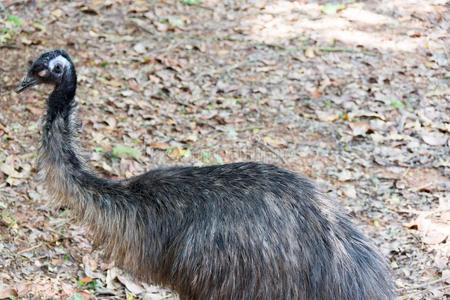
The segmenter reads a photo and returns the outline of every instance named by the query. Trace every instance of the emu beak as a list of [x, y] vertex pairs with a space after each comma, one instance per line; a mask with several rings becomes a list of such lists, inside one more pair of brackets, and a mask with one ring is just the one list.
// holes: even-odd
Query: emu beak
[[39, 83], [39, 80], [33, 77], [34, 76], [27, 75], [22, 81], [16, 89], [16, 93], [20, 93], [26, 89], [35, 85]]

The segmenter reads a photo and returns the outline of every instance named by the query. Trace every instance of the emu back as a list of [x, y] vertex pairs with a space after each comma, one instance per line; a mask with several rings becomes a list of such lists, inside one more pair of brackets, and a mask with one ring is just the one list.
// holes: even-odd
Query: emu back
[[78, 137], [80, 127], [76, 117], [76, 74], [74, 65], [67, 53], [60, 49], [42, 54], [32, 65], [25, 79], [18, 88], [19, 92], [39, 83], [53, 84], [55, 88], [49, 97], [38, 163], [39, 173], [52, 199], [56, 204], [70, 207], [76, 218], [90, 228], [94, 242], [103, 246], [106, 256], [114, 260], [117, 265], [141, 280], [173, 288], [183, 300], [239, 299], [343, 299], [394, 299], [394, 289], [386, 264], [367, 240], [336, 205], [317, 191], [311, 182], [300, 176], [272, 165], [253, 163], [240, 163], [203, 167], [184, 167], [157, 169], [126, 180], [111, 180], [99, 177], [89, 168], [80, 152]]
[[143, 233], [158, 236], [161, 244], [156, 245], [152, 239], [147, 239], [143, 236], [137, 239], [144, 241], [142, 250], [153, 254], [149, 262], [132, 273], [150, 275], [145, 280], [153, 279], [164, 285], [171, 285], [184, 299], [388, 299], [392, 298], [389, 276], [383, 261], [368, 244], [362, 235], [336, 207], [316, 191], [309, 181], [295, 174], [271, 165], [252, 163], [231, 164], [197, 168], [192, 167], [164, 169], [151, 171], [128, 182], [127, 187], [132, 194], [143, 194], [135, 203], [138, 207], [137, 211], [151, 212], [151, 217], [145, 216], [147, 220], [155, 219], [162, 220], [161, 224], [148, 224]]

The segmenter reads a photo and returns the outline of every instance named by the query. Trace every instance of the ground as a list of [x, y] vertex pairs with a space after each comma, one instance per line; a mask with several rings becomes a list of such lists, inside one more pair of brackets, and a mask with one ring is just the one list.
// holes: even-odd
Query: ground
[[36, 179], [35, 161], [48, 87], [41, 87], [18, 96], [13, 90], [27, 70], [28, 61], [47, 49], [64, 48], [73, 56], [78, 72], [78, 95], [83, 123], [82, 139], [91, 165], [98, 173], [111, 178], [128, 177], [161, 165], [202, 165], [252, 160], [269, 162], [306, 175], [315, 180], [323, 190], [340, 202], [359, 226], [371, 237], [389, 262], [401, 299], [447, 299], [450, 295], [449, 239], [450, 227], [450, 177], [449, 6], [444, 0], [377, 0], [365, 2], [253, 1], [182, 0], [162, 1], [31, 1], [3, 0], [0, 7], [0, 298], [70, 299], [167, 299], [173, 297], [169, 291], [138, 283], [102, 259], [101, 251], [91, 245], [88, 232], [72, 220], [70, 210], [48, 208], [45, 192]]

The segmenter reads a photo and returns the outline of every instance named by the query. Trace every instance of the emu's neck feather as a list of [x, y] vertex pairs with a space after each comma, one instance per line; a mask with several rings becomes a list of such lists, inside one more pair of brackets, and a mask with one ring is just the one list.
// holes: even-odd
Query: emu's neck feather
[[[143, 211], [138, 209], [135, 204], [129, 202], [131, 196], [126, 187], [121, 181], [113, 181], [97, 177], [88, 167], [81, 153], [79, 138], [80, 125], [76, 112], [76, 104], [74, 100], [76, 82], [66, 84], [65, 88], [57, 87], [50, 96], [47, 105], [47, 112], [38, 162], [39, 174], [46, 186], [47, 192], [57, 206], [66, 206], [72, 209], [78, 219], [89, 226], [93, 235], [94, 243], [104, 245], [105, 255], [114, 258], [117, 264], [122, 266], [131, 272], [139, 274], [144, 251], [144, 238], [137, 238], [138, 235], [144, 232], [141, 228], [143, 224]], [[136, 253], [127, 251], [129, 247], [140, 250]]]
[[67, 72], [64, 76], [61, 83], [57, 85], [49, 97], [47, 103], [47, 112], [44, 127], [41, 147], [39, 152], [38, 167], [40, 177], [47, 186], [47, 190], [55, 204], [64, 205], [77, 208], [80, 197], [80, 193], [84, 188], [80, 183], [85, 166], [83, 158], [80, 154], [78, 135], [80, 125], [76, 118], [76, 104], [74, 99], [76, 90], [76, 74], [73, 66], [68, 68]]
[[40, 177], [47, 186], [47, 190], [55, 204], [66, 205], [72, 207], [81, 200], [80, 198], [86, 188], [81, 185], [81, 179], [86, 171], [85, 162], [80, 152], [78, 137], [78, 133], [80, 126], [76, 118], [75, 113], [76, 106], [73, 101], [68, 106], [61, 110], [56, 110], [50, 104], [52, 100], [50, 96], [48, 110], [44, 127], [41, 147], [39, 153], [38, 165]]
[[95, 244], [104, 246], [106, 257], [113, 257], [118, 265], [123, 266], [131, 272], [136, 272], [142, 266], [138, 263], [142, 260], [143, 252], [127, 252], [128, 246], [137, 249], [143, 249], [142, 240], [136, 238], [141, 226], [138, 222], [141, 218], [137, 209], [131, 205], [125, 205], [129, 196], [126, 189], [118, 182], [111, 181], [97, 177], [88, 168], [80, 152], [78, 136], [79, 126], [74, 110], [76, 106], [72, 105], [69, 110], [52, 118], [47, 117], [38, 163], [39, 167], [39, 174], [46, 186], [47, 192], [57, 206], [67, 206], [72, 209], [77, 219], [90, 227]]
[[106, 180], [97, 177], [90, 171], [81, 152], [80, 142], [79, 141], [80, 123], [77, 117], [77, 106], [74, 99], [76, 87], [76, 76], [74, 72], [66, 75], [64, 81], [58, 86], [54, 90], [49, 97], [47, 103], [47, 113], [43, 130], [42, 142], [39, 154], [38, 165], [40, 177], [46, 185], [47, 190], [55, 204], [67, 206], [74, 209], [77, 214], [82, 216], [89, 202], [92, 202], [94, 193], [100, 193], [104, 192], [92, 186], [96, 183], [101, 183]]

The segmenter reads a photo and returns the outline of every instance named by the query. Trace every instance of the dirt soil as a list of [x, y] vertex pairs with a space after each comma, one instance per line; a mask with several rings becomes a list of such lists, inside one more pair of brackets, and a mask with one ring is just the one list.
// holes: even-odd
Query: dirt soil
[[0, 7], [0, 299], [168, 299], [174, 297], [170, 291], [137, 282], [103, 259], [100, 251], [91, 245], [88, 232], [72, 220], [70, 210], [48, 208], [45, 192], [36, 179], [35, 161], [40, 135], [40, 119], [45, 111], [45, 100], [50, 87], [40, 87], [18, 96], [13, 90], [27, 69], [28, 61], [48, 49], [65, 48], [74, 59], [79, 77], [78, 95], [83, 123], [83, 142], [92, 167], [104, 176], [114, 178], [131, 176], [161, 165], [202, 165], [254, 160], [273, 163], [308, 176], [317, 181], [323, 190], [340, 202], [359, 226], [372, 238], [391, 265], [401, 299], [448, 299], [450, 295], [450, 102], [449, 37], [450, 7], [446, 0], [377, 0], [364, 2], [254, 1], [183, 0], [163, 1], [37, 1], [2, 0]]

